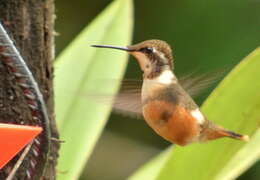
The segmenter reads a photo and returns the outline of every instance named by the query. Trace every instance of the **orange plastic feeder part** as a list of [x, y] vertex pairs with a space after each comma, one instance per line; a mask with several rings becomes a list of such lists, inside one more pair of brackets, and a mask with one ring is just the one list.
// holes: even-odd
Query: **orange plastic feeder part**
[[14, 156], [18, 153], [29, 143], [40, 133], [41, 133], [42, 129], [41, 127], [34, 126], [18, 125], [10, 124], [6, 124], [0, 123], [0, 169], [4, 167]]

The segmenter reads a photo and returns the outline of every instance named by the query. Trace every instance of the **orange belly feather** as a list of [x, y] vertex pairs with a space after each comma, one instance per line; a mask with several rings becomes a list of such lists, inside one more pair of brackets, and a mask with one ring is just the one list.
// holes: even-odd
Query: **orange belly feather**
[[200, 129], [199, 125], [194, 117], [183, 107], [179, 105], [175, 105], [171, 103], [164, 101], [154, 100], [149, 102], [143, 106], [143, 114], [146, 121], [151, 128], [154, 129], [157, 134], [169, 141], [183, 146], [191, 142], [196, 141], [196, 139], [199, 135]]

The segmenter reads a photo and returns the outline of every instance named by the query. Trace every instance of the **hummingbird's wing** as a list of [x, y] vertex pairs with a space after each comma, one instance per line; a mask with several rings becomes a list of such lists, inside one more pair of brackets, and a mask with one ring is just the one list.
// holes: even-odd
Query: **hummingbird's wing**
[[[108, 94], [86, 93], [84, 93], [84, 96], [89, 100], [100, 103], [101, 104], [109, 104], [113, 103], [113, 111], [120, 114], [125, 115], [136, 118], [142, 118], [142, 110], [141, 97], [141, 93], [142, 81], [140, 80], [129, 79], [127, 80], [123, 80], [122, 83], [119, 93], [115, 96]], [[97, 82], [108, 85], [109, 86], [113, 85], [116, 80], [111, 79], [113, 80], [97, 80]]]
[[117, 95], [114, 101], [113, 108], [114, 111], [119, 113], [122, 114], [128, 115], [132, 117], [140, 118], [144, 117], [142, 116], [142, 112], [141, 93], [141, 88], [137, 88], [139, 89], [134, 89], [122, 91]]
[[190, 96], [194, 98], [195, 97], [199, 96], [203, 91], [210, 87], [219, 80], [221, 79], [226, 71], [222, 70], [223, 71], [217, 71], [208, 73], [204, 73], [199, 75], [194, 74], [196, 73], [191, 73], [187, 75], [179, 77], [179, 83]]
[[[142, 84], [142, 80], [135, 80], [132, 79], [128, 80], [124, 80], [122, 83], [120, 92], [119, 92], [114, 101], [113, 109], [121, 114], [124, 114], [133, 116], [138, 117], [142, 117], [141, 91]], [[184, 76], [179, 79], [179, 83], [185, 90], [190, 96], [195, 97], [201, 94], [203, 90], [207, 89], [208, 88], [214, 84], [220, 77], [220, 73], [216, 74], [211, 73], [210, 76], [207, 72], [206, 74], [198, 75], [190, 74], [186, 76]]]
[[[114, 97], [110, 95], [87, 95], [89, 96], [96, 101], [107, 104], [113, 102], [113, 109], [115, 112], [120, 114], [138, 118], [142, 118], [142, 111], [141, 94], [142, 80], [130, 79], [126, 79], [128, 80], [123, 80], [122, 83], [121, 88], [118, 94]], [[195, 97], [199, 95], [202, 91], [208, 88], [214, 84], [220, 77], [219, 73], [206, 73], [198, 76], [193, 73], [179, 78], [179, 83], [185, 90], [190, 96]], [[109, 82], [109, 84], [114, 84], [111, 82]]]

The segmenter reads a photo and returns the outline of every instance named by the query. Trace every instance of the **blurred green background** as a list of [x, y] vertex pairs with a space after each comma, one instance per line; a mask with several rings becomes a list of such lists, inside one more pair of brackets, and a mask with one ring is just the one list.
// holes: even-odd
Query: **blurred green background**
[[[161, 39], [166, 41], [172, 46], [175, 60], [175, 71], [177, 75], [184, 75], [193, 72], [201, 73], [224, 69], [230, 69], [234, 66], [243, 58], [260, 45], [260, 0], [231, 0], [227, 1], [221, 0], [214, 0], [210, 1], [202, 0], [163, 0], [159, 1], [143, 0], [141, 1], [135, 1], [135, 23], [133, 44], [134, 43], [149, 39]], [[130, 118], [123, 116], [112, 114], [104, 132], [98, 143], [92, 156], [85, 169], [81, 178], [83, 180], [111, 180], [124, 179], [137, 169], [141, 165], [170, 144], [158, 136], [146, 125], [144, 121]], [[65, 46], [104, 8], [112, 1], [104, 0], [95, 1], [85, 0], [70, 1], [68, 0], [56, 0], [56, 30], [59, 34], [56, 38], [56, 54], [58, 55]], [[133, 78], [140, 79], [142, 74], [136, 62], [130, 59], [126, 74], [126, 78]], [[260, 179], [260, 162], [256, 165], [238, 179], [244, 180], [251, 180]], [[196, 100], [200, 105], [209, 94], [211, 88]]]

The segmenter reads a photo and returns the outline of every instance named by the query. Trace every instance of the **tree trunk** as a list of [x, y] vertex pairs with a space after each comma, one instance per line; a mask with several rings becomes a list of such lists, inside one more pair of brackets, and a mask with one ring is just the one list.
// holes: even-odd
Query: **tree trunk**
[[[8, 33], [14, 41], [16, 46], [25, 60], [38, 84], [47, 106], [48, 113], [50, 121], [50, 129], [52, 139], [58, 139], [58, 135], [54, 118], [53, 87], [53, 73], [54, 43], [53, 31], [54, 11], [54, 5], [53, 0], [0, 0], [0, 19], [3, 25], [5, 26]], [[21, 89], [14, 80], [12, 74], [8, 72], [7, 68], [0, 62], [0, 122], [20, 124], [32, 124], [32, 114], [24, 97]], [[36, 175], [32, 173], [42, 172], [42, 170], [31, 170], [32, 175], [32, 179], [55, 179], [55, 169], [59, 145], [57, 141], [51, 141], [50, 148], [50, 152], [48, 157], [46, 156], [48, 163], [43, 175]], [[33, 152], [30, 151], [16, 174], [15, 179], [29, 179], [25, 172], [32, 161], [30, 156]], [[15, 163], [17, 159], [17, 156], [5, 166], [0, 172], [0, 179], [5, 179], [8, 173]], [[41, 164], [37, 168], [44, 168], [43, 160], [35, 163]]]

